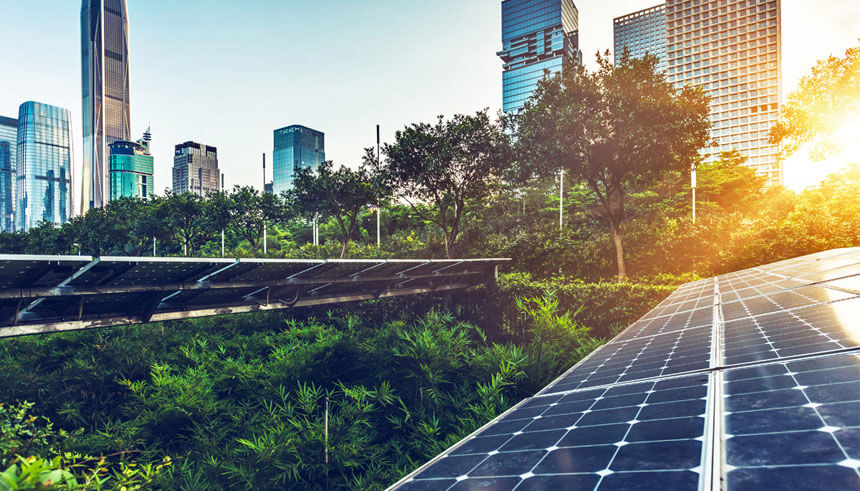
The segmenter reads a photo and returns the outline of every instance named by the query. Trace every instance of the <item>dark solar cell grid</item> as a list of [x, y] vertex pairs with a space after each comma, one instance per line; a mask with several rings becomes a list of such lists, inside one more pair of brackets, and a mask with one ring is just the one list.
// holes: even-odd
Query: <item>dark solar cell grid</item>
[[855, 353], [800, 360], [793, 362], [759, 366], [728, 371], [725, 378], [725, 441], [728, 489], [860, 489], [860, 359]]
[[708, 376], [703, 375], [624, 385], [606, 389], [578, 391], [562, 395], [533, 398], [476, 436], [469, 439], [399, 488], [406, 490], [431, 489], [627, 489], [646, 481], [653, 486], [676, 489], [698, 489], [700, 473]]
[[632, 325], [619, 335], [616, 339], [620, 341], [650, 336], [692, 328], [712, 325], [713, 321], [713, 306], [682, 312], [676, 314], [638, 321]]
[[708, 368], [710, 363], [711, 339], [712, 326], [707, 326], [621, 342], [613, 343], [604, 347], [593, 357], [578, 365], [572, 370], [544, 389], [542, 394], [585, 388], [681, 373]]
[[745, 317], [760, 315], [806, 306], [851, 298], [854, 295], [834, 289], [817, 286], [808, 286], [745, 299], [721, 304], [723, 320], [727, 322]]
[[843, 301], [741, 319], [724, 324], [724, 346], [723, 357], [724, 365], [729, 365], [809, 354], [852, 347], [858, 345], [858, 313], [860, 313], [860, 299], [856, 298]]

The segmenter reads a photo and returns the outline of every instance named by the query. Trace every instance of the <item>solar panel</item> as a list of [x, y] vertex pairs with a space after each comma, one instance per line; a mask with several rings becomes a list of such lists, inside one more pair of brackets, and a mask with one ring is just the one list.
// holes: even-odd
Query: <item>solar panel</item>
[[860, 247], [822, 252], [683, 285], [609, 343], [599, 348], [532, 397], [526, 399], [391, 487], [399, 489], [731, 489], [860, 489]]
[[506, 259], [430, 260], [322, 260], [126, 257], [30, 256], [0, 255], [0, 337], [246, 312], [328, 304], [471, 287], [495, 279], [496, 267]]

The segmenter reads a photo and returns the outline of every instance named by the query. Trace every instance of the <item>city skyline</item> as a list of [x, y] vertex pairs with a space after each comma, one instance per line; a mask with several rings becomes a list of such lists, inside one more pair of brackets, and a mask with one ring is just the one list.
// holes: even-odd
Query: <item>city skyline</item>
[[[215, 2], [219, 8], [206, 9], [194, 22], [167, 10], [165, 2], [129, 2], [131, 69], [131, 91], [135, 92], [135, 118], [130, 129], [137, 134], [151, 123], [161, 137], [154, 147], [156, 193], [170, 186], [173, 143], [191, 138], [217, 146], [229, 189], [235, 184], [261, 186], [260, 153], [271, 151], [271, 131], [288, 121], [325, 129], [328, 140], [326, 156], [340, 164], [357, 165], [364, 147], [374, 144], [375, 124], [382, 124], [383, 141], [390, 141], [393, 132], [414, 121], [432, 121], [437, 114], [474, 111], [488, 106], [493, 112], [501, 108], [501, 61], [494, 54], [500, 50], [501, 1], [485, 0], [464, 5], [454, 2], [439, 2], [400, 12], [393, 2], [371, 2], [361, 7], [334, 1], [339, 10], [308, 3], [290, 10], [296, 17], [288, 30], [273, 20], [282, 7], [260, 4], [243, 10], [226, 2]], [[7, 28], [13, 36], [43, 24], [46, 38], [0, 55], [0, 64], [16, 67], [17, 78], [0, 80], [0, 114], [13, 116], [19, 103], [31, 99], [72, 108], [73, 135], [80, 139], [80, 55], [74, 42], [80, 35], [78, 8], [56, 0], [12, 5], [6, 18], [18, 20]], [[860, 14], [860, 7], [848, 1], [830, 1], [831, 9], [814, 8], [798, 0], [783, 0], [783, 94], [788, 94], [816, 60], [840, 52], [857, 41], [850, 20]], [[612, 48], [612, 18], [660, 3], [633, 1], [611, 3], [579, 0], [580, 44], [586, 64], [593, 67], [594, 51]], [[316, 37], [303, 20], [318, 17], [323, 10], [327, 16], [317, 28], [340, 35]], [[80, 190], [80, 143], [76, 144], [75, 191]], [[351, 25], [355, 18], [373, 18], [378, 25]], [[418, 15], [426, 22], [418, 26], [405, 23], [404, 18]], [[438, 43], [426, 43], [426, 37], [444, 28]], [[204, 110], [193, 115], [179, 109], [185, 104]], [[197, 1], [178, 7], [182, 12], [201, 6]], [[307, 94], [299, 100], [282, 96], [293, 91]], [[50, 69], [27, 60], [47, 58]], [[302, 47], [302, 54], [282, 49], [286, 46]], [[236, 27], [218, 35], [211, 33], [227, 26]], [[257, 20], [263, 9], [273, 14]], [[802, 43], [811, 36], [817, 43]]]

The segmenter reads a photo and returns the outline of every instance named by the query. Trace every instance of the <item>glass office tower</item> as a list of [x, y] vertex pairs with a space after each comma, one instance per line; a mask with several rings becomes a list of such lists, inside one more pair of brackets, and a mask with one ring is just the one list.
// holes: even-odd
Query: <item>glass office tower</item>
[[518, 112], [535, 91], [538, 81], [543, 78], [546, 70], [553, 74], [560, 71], [565, 60], [572, 59], [581, 63], [581, 52], [578, 45], [578, 11], [572, 0], [502, 0], [502, 39], [503, 49], [496, 54], [504, 61], [503, 76], [503, 110], [508, 113]]
[[0, 232], [12, 232], [14, 228], [14, 218], [16, 173], [17, 143], [18, 120], [11, 118], [0, 116]]
[[192, 192], [204, 196], [209, 193], [220, 191], [220, 172], [218, 166], [217, 147], [196, 143], [191, 140], [175, 146], [173, 173], [173, 192], [178, 193]]
[[18, 121], [16, 174], [17, 176], [15, 218], [15, 228], [19, 231], [26, 231], [43, 221], [58, 224], [68, 221], [71, 215], [72, 149], [70, 114], [67, 109], [36, 102], [28, 101], [20, 106]]
[[273, 192], [278, 194], [293, 187], [293, 177], [296, 170], [300, 168], [310, 167], [316, 169], [321, 162], [325, 161], [324, 140], [324, 133], [301, 125], [292, 125], [274, 130], [273, 173]]
[[130, 132], [128, 37], [128, 20], [125, 0], [83, 0], [81, 12], [83, 133], [83, 168], [81, 201], [83, 214], [90, 208], [103, 206], [108, 199], [108, 145], [117, 140], [130, 140]]
[[614, 53], [616, 65], [619, 61], [621, 55], [626, 48], [631, 57], [638, 58], [648, 53], [658, 58], [658, 70], [663, 71], [666, 66], [666, 28], [665, 5], [659, 5], [614, 19]]
[[151, 135], [148, 129], [141, 139], [136, 142], [118, 140], [109, 145], [110, 150], [109, 169], [109, 182], [110, 200], [115, 200], [123, 197], [148, 198], [154, 195], [153, 170], [153, 158], [149, 151]]

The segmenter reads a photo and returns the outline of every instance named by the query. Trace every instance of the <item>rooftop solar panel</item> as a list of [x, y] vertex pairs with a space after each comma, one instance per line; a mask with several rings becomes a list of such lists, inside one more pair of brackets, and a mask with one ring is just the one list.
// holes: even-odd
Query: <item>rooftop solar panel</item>
[[860, 248], [833, 250], [774, 263], [684, 285], [607, 344], [599, 348], [531, 398], [526, 399], [391, 487], [399, 489], [766, 489], [860, 489], [860, 283]]

